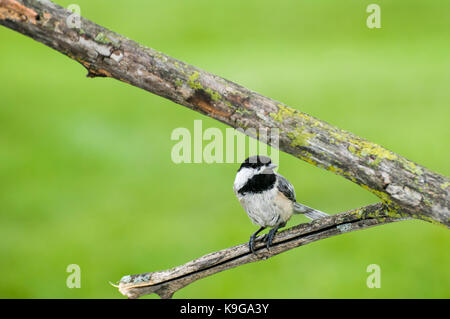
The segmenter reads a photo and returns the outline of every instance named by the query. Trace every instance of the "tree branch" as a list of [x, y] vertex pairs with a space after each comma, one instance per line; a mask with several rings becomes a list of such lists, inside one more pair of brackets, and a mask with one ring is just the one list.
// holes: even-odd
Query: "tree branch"
[[388, 208], [381, 203], [354, 210], [316, 220], [309, 223], [297, 225], [278, 233], [275, 237], [273, 245], [268, 251], [262, 241], [257, 242], [255, 255], [250, 252], [247, 243], [226, 249], [211, 253], [180, 266], [167, 270], [123, 277], [117, 286], [122, 294], [130, 298], [138, 298], [144, 295], [155, 293], [162, 298], [171, 298], [175, 292], [193, 282], [219, 272], [245, 264], [266, 259], [292, 249], [315, 241], [350, 232], [401, 220], [406, 218], [395, 218], [389, 217]]
[[[83, 18], [79, 21], [81, 28], [71, 28], [66, 22], [71, 12], [47, 0], [0, 0], [0, 24], [24, 34], [68, 56], [82, 64], [88, 71], [88, 77], [112, 77], [161, 96], [218, 120], [235, 128], [244, 128], [246, 134], [255, 137], [254, 132], [247, 129], [272, 128], [280, 129], [279, 148], [316, 166], [329, 170], [354, 182], [378, 196], [389, 208], [394, 217], [400, 210], [414, 217], [450, 226], [450, 206], [448, 193], [450, 180], [380, 146], [250, 90], [246, 88], [146, 47]], [[265, 140], [269, 145], [274, 143], [270, 140]]]

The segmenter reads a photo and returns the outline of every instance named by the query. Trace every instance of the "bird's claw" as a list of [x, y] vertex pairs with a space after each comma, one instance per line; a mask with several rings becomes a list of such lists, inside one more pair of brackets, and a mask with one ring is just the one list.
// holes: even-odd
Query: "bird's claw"
[[250, 238], [249, 243], [249, 248], [252, 253], [255, 253], [255, 242], [257, 241], [261, 241], [266, 242], [267, 235], [265, 234], [261, 235], [263, 236], [257, 237], [252, 235]]
[[273, 240], [275, 236], [275, 234], [277, 230], [277, 228], [274, 228], [270, 230], [266, 238], [264, 238], [264, 241], [266, 242], [266, 246], [268, 250], [272, 244]]
[[255, 237], [253, 236], [251, 236], [249, 242], [249, 250], [253, 253], [255, 253]]
[[248, 244], [249, 246], [249, 250], [253, 253], [255, 253], [255, 241], [257, 240], [261, 240], [266, 243], [266, 246], [268, 250], [272, 244], [274, 238], [279, 226], [278, 227], [272, 228], [269, 232], [269, 233], [257, 238], [257, 235], [262, 229], [259, 230], [251, 236]]
[[251, 235], [249, 242], [249, 248], [252, 253], [255, 253], [255, 242], [256, 236], [266, 227], [260, 227], [255, 233]]

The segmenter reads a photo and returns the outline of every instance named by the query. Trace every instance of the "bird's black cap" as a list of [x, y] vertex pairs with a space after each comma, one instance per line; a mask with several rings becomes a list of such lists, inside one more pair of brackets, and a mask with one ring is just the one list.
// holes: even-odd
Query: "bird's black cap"
[[257, 155], [258, 156], [252, 156], [246, 159], [241, 165], [238, 171], [242, 169], [243, 168], [258, 168], [267, 165], [271, 164], [271, 159], [270, 157]]

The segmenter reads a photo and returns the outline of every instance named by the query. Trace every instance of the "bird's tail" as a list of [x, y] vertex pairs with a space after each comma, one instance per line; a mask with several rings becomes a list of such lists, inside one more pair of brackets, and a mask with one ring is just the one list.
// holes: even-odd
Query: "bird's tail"
[[294, 205], [294, 213], [297, 214], [303, 214], [307, 217], [313, 220], [323, 218], [329, 216], [329, 215], [325, 213], [320, 211], [301, 204], [296, 202]]

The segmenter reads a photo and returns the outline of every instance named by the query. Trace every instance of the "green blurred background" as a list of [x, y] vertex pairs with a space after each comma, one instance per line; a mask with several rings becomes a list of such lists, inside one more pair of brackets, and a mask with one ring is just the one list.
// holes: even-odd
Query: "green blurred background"
[[[202, 119], [204, 128], [217, 127], [225, 131], [224, 125], [152, 94], [112, 79], [87, 79], [85, 68], [61, 54], [4, 27], [0, 29], [0, 298], [122, 298], [108, 282], [116, 282], [124, 275], [171, 268], [207, 253], [245, 242], [255, 229], [234, 196], [232, 186], [238, 164], [173, 164], [170, 156], [174, 141], [170, 140], [171, 132], [178, 127], [192, 128], [194, 119]], [[370, 1], [293, 1], [243, 0], [213, 1], [201, 0], [179, 1], [55, 1], [67, 7], [71, 2], [79, 5], [83, 16], [152, 48], [241, 84], [386, 147], [439, 173], [449, 176], [450, 60], [450, 1], [377, 1], [381, 8], [382, 29], [368, 29], [366, 8]], [[293, 250], [266, 261], [242, 266], [193, 283], [175, 294], [175, 298], [450, 298], [450, 238], [448, 229], [420, 221], [407, 221], [334, 237]], [[327, 212], [334, 213], [377, 202], [377, 198], [350, 182], [285, 154], [280, 154], [280, 172], [294, 184], [299, 201]], [[77, 263], [81, 268], [81, 289], [67, 289], [66, 266]], [[368, 264], [378, 264], [381, 268], [381, 289], [369, 289], [366, 285]], [[295, 216], [288, 225], [307, 221], [303, 216]]]

